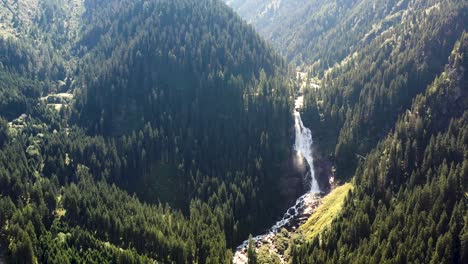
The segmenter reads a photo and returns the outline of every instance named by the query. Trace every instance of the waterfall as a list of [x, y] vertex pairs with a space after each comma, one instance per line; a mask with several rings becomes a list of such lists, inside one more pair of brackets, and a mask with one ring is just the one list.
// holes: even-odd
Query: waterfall
[[[310, 170], [308, 174], [310, 184], [308, 192], [297, 199], [295, 205], [289, 208], [285, 213], [282, 219], [274, 224], [266, 234], [258, 235], [252, 239], [256, 242], [265, 239], [271, 238], [273, 236], [284, 227], [286, 226], [303, 213], [307, 203], [314, 195], [320, 192], [320, 188], [316, 179], [313, 164], [313, 159], [312, 144], [313, 142], [311, 130], [304, 126], [299, 110], [303, 105], [303, 96], [299, 96], [295, 101], [294, 120], [295, 118], [295, 138], [294, 149], [300, 161], [305, 160], [309, 166]], [[249, 241], [247, 240], [237, 247], [234, 257], [234, 263], [246, 263], [247, 259], [243, 253], [246, 249]]]
[[312, 146], [313, 142], [311, 130], [304, 126], [302, 119], [298, 110], [302, 107], [303, 101], [303, 96], [301, 96], [296, 99], [295, 104], [294, 119], [295, 117], [295, 141], [294, 148], [297, 155], [301, 156], [305, 159], [309, 166], [310, 170], [310, 185], [309, 192], [316, 193], [320, 192], [319, 186], [317, 181], [315, 175], [313, 164]]
[[294, 149], [300, 160], [305, 159], [309, 166], [310, 170], [308, 174], [309, 188], [308, 192], [297, 199], [295, 205], [289, 208], [284, 215], [283, 218], [270, 228], [270, 233], [277, 233], [280, 229], [284, 227], [304, 211], [305, 201], [316, 194], [320, 192], [319, 186], [315, 176], [313, 164], [312, 144], [313, 144], [312, 134], [310, 129], [304, 126], [299, 110], [303, 104], [303, 96], [299, 96], [295, 101], [295, 108], [294, 112], [295, 124], [295, 140]]

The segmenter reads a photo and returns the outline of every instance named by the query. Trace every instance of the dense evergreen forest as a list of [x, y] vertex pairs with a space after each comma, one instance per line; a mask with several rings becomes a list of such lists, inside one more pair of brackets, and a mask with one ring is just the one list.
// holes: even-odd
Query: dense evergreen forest
[[355, 181], [357, 187], [354, 192], [348, 195], [342, 214], [336, 219], [329, 230], [305, 245], [298, 248], [293, 247], [291, 263], [384, 263], [466, 263], [468, 259], [468, 214], [466, 198], [468, 178], [468, 80], [466, 72], [468, 65], [468, 34], [464, 33], [455, 46], [445, 69], [427, 88], [425, 92], [418, 95], [413, 101], [411, 108], [401, 115], [393, 130], [386, 137], [366, 158], [357, 169]]
[[[3, 34], [0, 44], [1, 72], [0, 191], [0, 251], [9, 263], [91, 263], [130, 262], [219, 263], [232, 261], [231, 249], [251, 233], [270, 225], [288, 204], [278, 184], [290, 168], [293, 87], [287, 76], [286, 64], [255, 32], [221, 1], [131, 1], [127, 0], [97, 1], [74, 1], [2, 2], [2, 12], [13, 13], [10, 21], [6, 14], [2, 21]], [[65, 92], [77, 99], [66, 105], [58, 95]], [[50, 108], [58, 104], [60, 112]], [[25, 12], [35, 16], [23, 16]]]
[[413, 98], [430, 84], [436, 76], [442, 72], [455, 42], [466, 29], [468, 21], [468, 1], [443, 1], [429, 12], [425, 8], [409, 11], [388, 30], [377, 37], [369, 44], [360, 49], [353, 58], [329, 71], [321, 81], [322, 88], [317, 92], [308, 93], [305, 100], [306, 123], [319, 135], [321, 144], [326, 145], [325, 151], [332, 154], [336, 162], [338, 178], [345, 179], [354, 174], [354, 170], [360, 155], [364, 157], [389, 130], [402, 112], [410, 106]]
[[416, 15], [421, 16], [429, 15], [440, 8], [444, 9], [447, 5], [462, 4], [467, 1], [415, 0], [290, 0], [286, 1], [276, 0], [223, 0], [228, 4], [257, 29], [262, 36], [269, 41], [290, 61], [297, 65], [307, 67], [315, 75], [323, 75], [325, 71], [347, 59], [351, 58], [356, 51], [360, 55], [362, 49], [382, 34], [398, 26], [400, 22]]
[[[288, 160], [292, 138], [290, 134], [291, 121], [291, 87], [285, 75], [285, 64], [253, 31], [222, 3], [217, 1], [201, 1], [195, 5], [192, 1], [168, 2], [155, 2], [121, 1], [114, 4], [107, 15], [118, 18], [111, 21], [99, 21], [103, 16], [88, 18], [100, 26], [101, 35], [97, 40], [84, 34], [90, 52], [86, 57], [83, 78], [83, 86], [72, 117], [88, 134], [103, 138], [102, 149], [95, 150], [96, 162], [89, 161], [86, 147], [80, 160], [90, 168], [94, 175], [101, 176], [133, 192], [140, 193], [147, 200], [168, 202], [187, 212], [192, 199], [200, 199], [209, 203], [213, 210], [220, 210], [225, 222], [228, 246], [233, 246], [252, 231], [265, 226], [264, 218], [271, 219], [277, 215], [281, 197], [267, 198], [270, 191], [276, 191], [278, 181]], [[96, 144], [83, 144], [95, 149]], [[177, 196], [173, 192], [174, 188], [178, 190]], [[94, 32], [93, 28], [84, 31]], [[239, 35], [243, 38], [232, 38]], [[110, 156], [106, 153], [117, 153]]]
[[466, 161], [468, 150], [465, 136], [467, 100], [466, 95], [466, 84], [468, 1], [318, 1], [279, 1], [227, 0], [229, 4], [253, 25], [285, 55], [288, 60], [304, 69], [306, 73], [305, 105], [301, 111], [305, 124], [312, 129], [318, 152], [332, 160], [336, 170], [336, 179], [341, 182], [352, 181], [356, 189], [349, 194], [341, 212], [326, 232], [308, 242], [293, 240], [289, 242], [289, 261], [293, 263], [465, 263], [468, 250], [466, 231], [467, 211], [466, 204], [467, 180]]
[[[293, 103], [299, 86], [292, 79], [291, 67], [300, 66], [312, 82], [306, 83], [301, 115], [305, 125], [313, 130], [315, 151], [331, 162], [337, 183], [352, 182], [353, 188], [330, 226], [316, 238], [298, 240], [281, 230], [281, 250], [289, 263], [468, 263], [468, 110], [468, 0], [295, 0], [289, 1], [223, 0], [1, 0], [0, 5], [0, 262], [14, 263], [233, 263], [233, 250], [251, 234], [258, 234], [273, 224], [302, 192], [302, 175], [294, 165]], [[256, 248], [251, 239], [247, 251], [251, 263], [279, 263], [284, 260]]]

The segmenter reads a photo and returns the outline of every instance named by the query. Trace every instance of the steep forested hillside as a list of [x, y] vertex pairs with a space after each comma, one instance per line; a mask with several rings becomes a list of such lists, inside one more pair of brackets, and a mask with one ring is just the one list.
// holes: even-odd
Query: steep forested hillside
[[448, 1], [432, 0], [428, 1], [416, 0], [297, 0], [290, 1], [277, 0], [224, 0], [252, 25], [281, 52], [286, 56], [287, 60], [310, 67], [314, 74], [323, 74], [323, 71], [341, 62], [380, 35], [398, 25], [409, 16], [413, 16], [419, 12], [419, 16], [428, 15], [433, 11], [451, 4], [451, 2], [463, 3], [466, 1]]
[[[85, 32], [102, 31], [97, 40], [84, 34], [89, 52], [86, 63], [82, 94], [77, 103], [76, 119], [91, 135], [102, 135], [105, 141], [103, 149], [95, 152], [97, 160], [105, 160], [108, 164], [83, 160], [97, 175], [102, 175], [125, 188], [143, 195], [151, 201], [162, 200], [183, 209], [188, 207], [190, 199], [202, 199], [222, 211], [227, 223], [226, 229], [229, 245], [233, 245], [255, 228], [265, 227], [265, 219], [273, 219], [283, 197], [269, 198], [269, 192], [278, 190], [279, 178], [286, 170], [292, 137], [290, 133], [291, 121], [290, 91], [287, 78], [279, 75], [285, 73], [283, 62], [261, 39], [220, 1], [194, 1], [158, 2], [119, 1], [98, 7], [116, 20], [103, 20], [102, 16], [90, 18], [97, 26]], [[109, 152], [119, 153], [111, 163], [105, 155]], [[212, 195], [218, 191], [229, 193]], [[176, 196], [170, 190], [179, 190]]]
[[406, 12], [399, 22], [375, 38], [368, 44], [359, 49], [348, 61], [327, 72], [321, 82], [321, 89], [314, 92], [310, 89], [305, 99], [305, 115], [306, 123], [318, 134], [319, 140], [327, 153], [332, 153], [336, 161], [338, 176], [343, 179], [354, 173], [354, 168], [361, 156], [365, 156], [388, 131], [393, 125], [398, 115], [410, 106], [412, 99], [426, 87], [437, 75], [441, 73], [454, 44], [466, 28], [468, 21], [468, 1], [442, 1], [430, 11], [424, 9], [417, 9], [412, 12]]
[[349, 197], [330, 229], [305, 245], [299, 240], [290, 240], [291, 263], [380, 263], [384, 262], [421, 263], [466, 263], [466, 223], [467, 219], [466, 196], [466, 133], [467, 85], [466, 72], [468, 9], [468, 1], [365, 1], [226, 1], [278, 48], [292, 62], [303, 66], [309, 79], [305, 91], [305, 104], [302, 113], [305, 124], [313, 130], [318, 150], [330, 158], [336, 166], [336, 175], [339, 181], [353, 180], [356, 188]]
[[[367, 30], [362, 27], [353, 27], [358, 22], [357, 17], [365, 15], [357, 7], [357, 3], [366, 1], [353, 1], [299, 0], [286, 1], [282, 0], [224, 0], [250, 23], [286, 57], [288, 61], [292, 61], [298, 64], [305, 63], [309, 65], [316, 61], [322, 65], [332, 64], [338, 60], [344, 58], [349, 51], [350, 38], [355, 38], [354, 34], [350, 34], [345, 37], [334, 32], [338, 29], [345, 34], [344, 27], [350, 27], [359, 30]], [[362, 4], [362, 8], [370, 9], [373, 5], [366, 5]], [[352, 16], [355, 20], [345, 19]], [[339, 40], [343, 37], [343, 42]]]
[[411, 108], [400, 117], [394, 129], [363, 161], [356, 172], [355, 183], [357, 187], [354, 192], [349, 194], [343, 212], [328, 231], [304, 246], [292, 249], [292, 263], [356, 263], [369, 262], [376, 263], [389, 262], [412, 263], [466, 263], [468, 259], [468, 234], [467, 223], [468, 219], [466, 198], [468, 178], [468, 81], [466, 72], [468, 68], [468, 35], [465, 33], [456, 44], [445, 69], [424, 92], [414, 99]]
[[50, 0], [37, 0], [33, 1], [19, 0], [2, 0], [0, 6], [0, 112], [3, 117], [11, 121], [24, 113], [30, 114], [33, 106], [37, 104], [35, 100], [50, 93], [70, 91], [76, 78], [75, 72], [77, 59], [72, 48], [78, 36], [80, 17], [83, 10], [83, 1], [79, 0], [56, 1]]
[[218, 263], [231, 261], [230, 249], [250, 234], [268, 226], [299, 193], [283, 193], [278, 185], [292, 175], [290, 158], [292, 117], [291, 112], [292, 89], [283, 62], [250, 27], [220, 1], [203, 0], [151, 1], [130, 0], [86, 1], [6, 1], [1, 2], [1, 19], [0, 56], [0, 254], [8, 261], [22, 263], [119, 263], [159, 261], [165, 263]]
[[[313, 131], [322, 156], [330, 156], [336, 165], [338, 178], [344, 179], [352, 175], [359, 159], [367, 154], [387, 133], [403, 110], [409, 107], [414, 96], [422, 91], [443, 69], [455, 41], [466, 28], [468, 21], [468, 2], [448, 0], [422, 1], [417, 0], [397, 1], [370, 1], [366, 0], [352, 1], [264, 1], [260, 3], [248, 0], [227, 1], [245, 17], [290, 60], [295, 61], [302, 66], [306, 74], [302, 75], [312, 87], [320, 87], [320, 90], [306, 89], [303, 120]], [[244, 9], [250, 9], [249, 14], [244, 13]]]
[[[334, 165], [337, 182], [353, 181], [354, 186], [327, 230], [310, 241], [282, 230], [275, 244], [291, 263], [387, 263], [468, 263], [467, 197], [468, 189], [468, 92], [466, 72], [468, 65], [468, 0], [445, 0], [224, 0], [1, 0], [0, 5], [0, 263], [231, 263], [233, 249], [243, 240], [271, 225], [302, 192], [304, 171], [294, 163], [292, 107], [295, 91], [286, 62], [255, 31], [254, 26], [288, 61], [301, 66], [309, 80], [304, 82], [304, 107], [299, 111], [306, 127], [312, 128], [317, 153]], [[281, 261], [264, 246], [258, 261]], [[237, 10], [248, 22], [244, 22], [233, 10]], [[255, 255], [252, 243], [248, 254]]]
[[0, 51], [1, 62], [31, 77], [42, 79], [58, 80], [65, 81], [74, 77], [71, 73], [76, 63], [73, 53], [72, 45], [77, 38], [80, 25], [80, 17], [83, 12], [83, 0], [1, 0], [0, 5], [0, 32], [2, 49]]

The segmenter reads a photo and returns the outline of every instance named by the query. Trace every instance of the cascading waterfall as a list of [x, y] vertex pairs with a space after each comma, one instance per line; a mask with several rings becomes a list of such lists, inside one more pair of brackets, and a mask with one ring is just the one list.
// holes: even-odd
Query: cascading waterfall
[[[275, 223], [266, 234], [259, 235], [253, 238], [255, 242], [274, 236], [279, 230], [289, 224], [304, 212], [305, 206], [307, 201], [316, 194], [320, 192], [320, 188], [316, 179], [313, 165], [312, 144], [313, 142], [311, 130], [304, 126], [301, 116], [298, 110], [303, 106], [303, 96], [299, 96], [295, 101], [294, 120], [295, 118], [295, 141], [294, 148], [300, 161], [305, 160], [309, 166], [310, 170], [308, 174], [310, 184], [308, 192], [297, 199], [295, 205], [288, 209], [281, 220]], [[242, 254], [244, 253], [248, 245], [248, 240], [247, 240], [237, 247], [234, 257], [234, 263], [246, 263], [246, 256]]]
[[316, 193], [320, 192], [319, 186], [317, 181], [315, 177], [315, 173], [313, 167], [313, 163], [312, 146], [313, 142], [311, 130], [309, 128], [305, 127], [302, 120], [298, 109], [302, 107], [303, 101], [303, 96], [301, 96], [296, 99], [295, 104], [295, 109], [294, 113], [295, 121], [295, 143], [294, 148], [297, 154], [305, 158], [310, 168], [310, 186], [309, 193]]

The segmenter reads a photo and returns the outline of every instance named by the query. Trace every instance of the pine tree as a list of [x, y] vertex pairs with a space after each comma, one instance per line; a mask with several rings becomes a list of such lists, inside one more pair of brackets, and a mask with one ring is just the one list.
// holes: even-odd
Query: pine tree
[[248, 264], [257, 264], [258, 262], [256, 248], [255, 243], [252, 237], [252, 235], [250, 235], [248, 241], [247, 258], [248, 256]]

